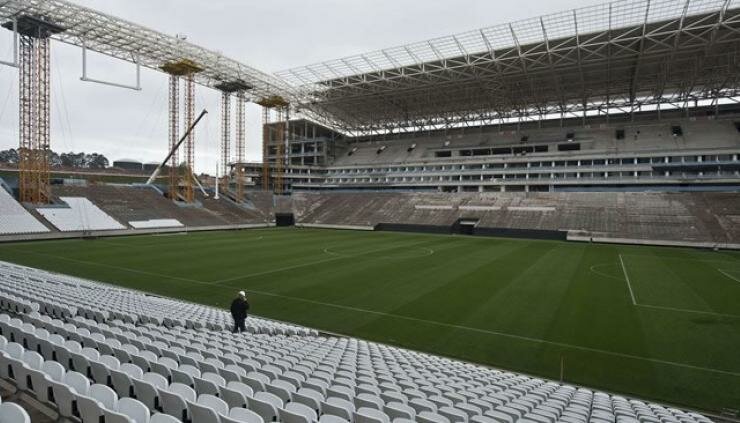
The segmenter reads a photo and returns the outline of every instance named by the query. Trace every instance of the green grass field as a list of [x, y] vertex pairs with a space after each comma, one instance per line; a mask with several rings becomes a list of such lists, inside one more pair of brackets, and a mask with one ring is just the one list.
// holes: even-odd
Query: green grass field
[[563, 360], [564, 381], [710, 411], [740, 408], [740, 254], [697, 250], [417, 234], [296, 229], [267, 229], [227, 232], [20, 243], [0, 245], [0, 259], [212, 305], [225, 306], [240, 288], [249, 291], [254, 313], [307, 326], [559, 380]]

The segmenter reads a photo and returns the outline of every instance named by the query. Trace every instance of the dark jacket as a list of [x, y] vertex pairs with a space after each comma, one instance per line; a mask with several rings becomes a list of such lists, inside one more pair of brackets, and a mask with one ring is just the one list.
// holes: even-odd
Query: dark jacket
[[230, 311], [234, 319], [247, 319], [247, 312], [250, 308], [249, 304], [244, 298], [238, 297], [232, 302]]

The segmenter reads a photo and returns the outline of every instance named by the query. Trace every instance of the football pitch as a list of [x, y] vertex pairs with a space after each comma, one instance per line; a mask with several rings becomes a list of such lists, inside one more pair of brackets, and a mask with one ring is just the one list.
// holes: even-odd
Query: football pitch
[[740, 253], [701, 250], [402, 233], [341, 231], [291, 228], [53, 241], [0, 244], [0, 260], [12, 262], [225, 308], [238, 290], [247, 290], [254, 314], [329, 331], [525, 373], [611, 391], [709, 411], [740, 408]]

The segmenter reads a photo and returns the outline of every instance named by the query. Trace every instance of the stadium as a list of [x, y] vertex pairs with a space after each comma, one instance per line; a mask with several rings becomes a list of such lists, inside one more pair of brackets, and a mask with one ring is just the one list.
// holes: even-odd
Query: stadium
[[[11, 150], [0, 152], [0, 422], [155, 423], [407, 423], [740, 422], [740, 3], [733, 0], [622, 0], [550, 14], [270, 73], [201, 44], [66, 0], [0, 0], [0, 25], [11, 46], [2, 68], [13, 73], [19, 113]], [[155, 72], [165, 80], [161, 151], [155, 161], [133, 142], [116, 161], [95, 153], [56, 153], [69, 146], [52, 138], [52, 116], [67, 113], [55, 106], [56, 48], [81, 51], [83, 83], [111, 90], [142, 91], [142, 73]], [[204, 119], [218, 119], [218, 171], [203, 172]], [[93, 54], [135, 69], [135, 83], [94, 76]], [[260, 139], [249, 139], [248, 108], [260, 108]], [[233, 304], [249, 299], [246, 331], [239, 331]], [[217, 94], [218, 110], [204, 108], [201, 93]], [[248, 159], [249, 145], [259, 145], [260, 160]]]

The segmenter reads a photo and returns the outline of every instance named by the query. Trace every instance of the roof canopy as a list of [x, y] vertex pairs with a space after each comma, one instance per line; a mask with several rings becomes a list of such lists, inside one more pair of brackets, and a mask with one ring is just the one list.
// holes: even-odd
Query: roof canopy
[[134, 63], [153, 69], [163, 70], [176, 74], [192, 70], [196, 82], [212, 88], [246, 89], [249, 97], [253, 99], [275, 96], [280, 96], [295, 100], [291, 87], [279, 78], [227, 57], [217, 52], [195, 45], [175, 36], [167, 35], [137, 24], [62, 0], [0, 0], [0, 23], [12, 29], [12, 20], [18, 21], [18, 31], [22, 33], [23, 23], [31, 19], [42, 19], [60, 29], [50, 34], [54, 39]]
[[363, 134], [496, 123], [506, 119], [540, 119], [552, 115], [580, 116], [590, 113], [625, 112], [656, 104], [670, 104], [685, 107], [698, 100], [736, 97], [738, 93], [738, 54], [740, 46], [740, 9], [740, 0], [645, 0], [634, 2], [615, 2], [468, 32], [279, 72], [278, 76], [298, 86], [307, 108], [327, 119], [330, 125], [350, 133]]

